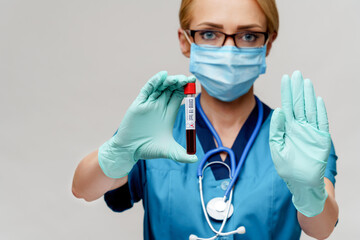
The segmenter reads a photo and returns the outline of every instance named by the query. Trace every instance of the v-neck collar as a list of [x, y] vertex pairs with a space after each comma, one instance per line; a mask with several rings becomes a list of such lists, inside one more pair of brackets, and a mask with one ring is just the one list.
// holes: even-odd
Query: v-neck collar
[[[257, 102], [255, 106], [242, 127], [239, 132], [235, 140], [231, 149], [235, 152], [235, 160], [236, 164], [237, 164], [251, 135], [255, 128], [258, 116], [258, 107]], [[204, 152], [205, 153], [212, 149], [216, 149], [215, 141], [209, 129], [206, 125], [204, 120], [200, 115], [198, 108], [196, 108], [196, 133]], [[210, 166], [214, 176], [216, 180], [220, 180], [229, 178], [229, 174], [227, 168], [224, 166], [219, 164], [215, 164]], [[266, 120], [271, 111], [271, 110], [266, 104], [262, 103], [263, 107], [263, 119], [262, 124]], [[217, 154], [210, 157], [207, 162], [222, 161], [219, 154]], [[230, 166], [229, 156], [227, 156], [225, 162], [226, 164]]]

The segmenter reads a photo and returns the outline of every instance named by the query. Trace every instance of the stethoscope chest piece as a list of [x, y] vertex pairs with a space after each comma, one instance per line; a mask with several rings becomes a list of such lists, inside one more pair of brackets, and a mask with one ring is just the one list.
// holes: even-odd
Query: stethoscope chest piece
[[[219, 220], [219, 221], [223, 220], [228, 216], [229, 219], [232, 215], [234, 210], [233, 207], [233, 205], [228, 201], [224, 202], [224, 198], [222, 197], [216, 197], [218, 198], [213, 198], [213, 199], [209, 201], [206, 207], [207, 213], [208, 211], [209, 216], [215, 220]], [[229, 213], [227, 214], [227, 212], [229, 207], [229, 203], [230, 205]]]
[[[208, 238], [200, 238], [193, 234], [189, 236], [189, 240], [213, 240], [220, 236], [227, 236], [235, 234], [245, 234], [245, 226], [240, 226], [235, 230], [228, 232], [223, 232], [224, 227], [228, 219], [233, 215], [234, 209], [233, 205], [231, 204], [233, 195], [234, 185], [239, 175], [245, 160], [260, 130], [263, 119], [263, 109], [262, 104], [259, 99], [255, 96], [258, 108], [258, 118], [256, 122], [256, 125], [240, 157], [238, 164], [235, 161], [235, 154], [233, 150], [223, 146], [219, 136], [201, 107], [199, 95], [196, 99], [196, 106], [200, 114], [216, 141], [218, 147], [210, 150], [206, 152], [198, 166], [197, 171], [197, 176], [199, 180], [199, 190], [202, 209], [206, 220], [210, 228], [216, 234], [212, 237]], [[230, 183], [222, 188], [222, 189], [226, 188], [224, 196], [214, 198], [207, 203], [206, 208], [205, 205], [203, 190], [203, 186], [202, 182], [205, 169], [209, 166], [215, 164], [222, 164], [229, 170], [229, 179], [231, 179]], [[225, 151], [229, 156], [231, 167], [229, 167], [224, 161], [213, 161], [207, 164], [207, 160], [212, 156]], [[220, 228], [216, 231], [211, 222], [209, 216], [215, 220], [222, 221]]]

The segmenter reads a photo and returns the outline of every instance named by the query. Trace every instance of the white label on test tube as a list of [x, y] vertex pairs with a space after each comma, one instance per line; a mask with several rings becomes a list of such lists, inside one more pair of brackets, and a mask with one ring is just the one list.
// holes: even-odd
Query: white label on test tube
[[185, 105], [186, 123], [186, 130], [195, 130], [195, 110], [195, 97], [186, 97], [185, 100]]

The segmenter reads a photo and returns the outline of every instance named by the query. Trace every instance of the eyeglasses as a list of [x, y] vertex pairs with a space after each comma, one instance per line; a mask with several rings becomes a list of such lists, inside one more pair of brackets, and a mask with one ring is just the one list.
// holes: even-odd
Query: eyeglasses
[[207, 30], [186, 30], [185, 32], [189, 34], [193, 39], [195, 44], [200, 45], [208, 45], [216, 47], [220, 47], [223, 46], [227, 38], [230, 37], [232, 38], [234, 42], [236, 47], [241, 48], [256, 48], [263, 47], [267, 43], [268, 37], [268, 32], [260, 32], [246, 31], [240, 32], [233, 34], [227, 34], [219, 31]]

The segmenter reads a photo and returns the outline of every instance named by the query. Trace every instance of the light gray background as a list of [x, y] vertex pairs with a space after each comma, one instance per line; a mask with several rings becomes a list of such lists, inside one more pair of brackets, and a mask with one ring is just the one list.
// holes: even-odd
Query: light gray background
[[[177, 37], [179, 0], [127, 1], [61, 0], [0, 0], [0, 161], [0, 239], [142, 239], [142, 203], [122, 214], [112, 213], [105, 205], [102, 199], [89, 203], [74, 198], [71, 193], [72, 174], [81, 158], [98, 147], [111, 136], [118, 126], [126, 110], [142, 86], [152, 75], [161, 70], [168, 70], [170, 74], [188, 74], [188, 60], [180, 54]], [[283, 73], [291, 74], [297, 68], [313, 81], [317, 94], [324, 98], [329, 115], [331, 132], [339, 158], [336, 190], [337, 200], [340, 206], [340, 222], [330, 239], [359, 239], [359, 183], [358, 178], [360, 166], [358, 157], [360, 129], [359, 125], [360, 37], [360, 2], [356, 0], [299, 0], [293, 1], [277, 0], [280, 16], [280, 32], [268, 60], [268, 72], [255, 83], [256, 94], [272, 107], [280, 106], [280, 80]]]

